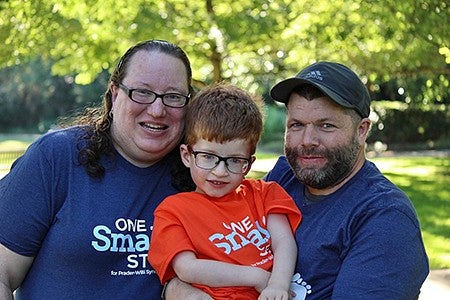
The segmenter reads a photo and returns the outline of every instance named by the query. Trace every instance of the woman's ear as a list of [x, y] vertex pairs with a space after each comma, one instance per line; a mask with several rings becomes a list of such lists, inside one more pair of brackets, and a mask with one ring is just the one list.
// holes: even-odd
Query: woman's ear
[[112, 105], [113, 105], [117, 97], [119, 90], [119, 89], [113, 82], [109, 82], [108, 87], [111, 93], [111, 97]]
[[190, 152], [187, 145], [185, 144], [181, 144], [180, 147], [180, 151], [181, 159], [184, 165], [188, 168], [190, 168], [190, 161], [191, 157]]

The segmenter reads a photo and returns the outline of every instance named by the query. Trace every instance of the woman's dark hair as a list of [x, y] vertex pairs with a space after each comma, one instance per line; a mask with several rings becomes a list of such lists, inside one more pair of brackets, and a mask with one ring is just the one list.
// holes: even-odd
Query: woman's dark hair
[[[112, 92], [108, 83], [107, 89], [103, 97], [102, 105], [97, 107], [92, 107], [85, 110], [84, 114], [75, 118], [74, 123], [80, 125], [85, 125], [85, 134], [79, 146], [78, 159], [79, 163], [84, 166], [88, 175], [95, 178], [103, 178], [105, 170], [100, 160], [102, 155], [109, 156], [113, 156], [114, 150], [110, 132], [112, 117], [110, 113], [112, 106]], [[183, 62], [186, 68], [189, 91], [193, 90], [191, 85], [192, 73], [190, 62], [185, 52], [179, 47], [169, 42], [162, 40], [148, 40], [139, 43], [129, 48], [121, 58], [109, 79], [109, 83], [118, 86], [127, 74], [129, 63], [134, 54], [139, 51], [158, 52], [164, 53], [179, 59]], [[174, 162], [173, 170], [172, 174], [176, 180], [182, 182], [174, 183], [179, 190], [189, 190], [194, 187], [193, 182], [188, 175], [188, 169], [182, 164], [179, 153], [179, 147], [176, 147], [169, 155], [173, 157], [170, 161]], [[189, 179], [190, 182], [183, 182]]]

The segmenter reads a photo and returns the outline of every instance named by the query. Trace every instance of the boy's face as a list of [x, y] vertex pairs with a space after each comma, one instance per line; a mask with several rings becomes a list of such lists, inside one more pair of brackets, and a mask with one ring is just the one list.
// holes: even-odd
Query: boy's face
[[[254, 159], [250, 154], [250, 147], [247, 141], [240, 139], [233, 140], [223, 143], [213, 142], [201, 139], [192, 145], [181, 145], [180, 150], [183, 163], [190, 169], [192, 178], [197, 187], [196, 191], [200, 193], [219, 198], [235, 190], [240, 184], [250, 169], [251, 164]], [[218, 160], [216, 156], [227, 159], [228, 167], [225, 161], [219, 161], [217, 165], [213, 163]]]

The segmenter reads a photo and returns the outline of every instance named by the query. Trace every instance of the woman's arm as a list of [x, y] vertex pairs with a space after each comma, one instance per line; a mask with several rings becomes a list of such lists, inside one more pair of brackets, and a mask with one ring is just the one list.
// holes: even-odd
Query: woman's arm
[[274, 257], [272, 272], [269, 279], [267, 287], [262, 292], [259, 299], [289, 299], [289, 293], [290, 283], [294, 272], [297, 255], [297, 246], [287, 217], [283, 214], [269, 214], [268, 216], [267, 227], [272, 239], [271, 247]]
[[215, 287], [238, 286], [245, 286], [254, 287], [260, 292], [267, 284], [270, 274], [269, 272], [257, 267], [245, 266], [205, 259], [198, 259], [192, 251], [183, 251], [175, 256], [172, 263], [173, 268], [179, 279], [188, 283], [193, 283]]
[[32, 263], [34, 258], [20, 255], [8, 249], [4, 245], [0, 244], [0, 299], [13, 299], [13, 291], [21, 284], [29, 269]]

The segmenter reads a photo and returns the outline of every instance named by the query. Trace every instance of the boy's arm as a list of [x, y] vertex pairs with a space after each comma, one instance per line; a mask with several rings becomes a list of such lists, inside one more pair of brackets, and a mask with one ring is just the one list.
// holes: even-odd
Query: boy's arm
[[294, 272], [297, 255], [297, 246], [287, 217], [283, 214], [268, 214], [267, 227], [272, 239], [271, 247], [274, 257], [272, 272], [269, 279], [267, 287], [263, 290], [259, 299], [289, 299], [289, 295], [290, 283]]
[[172, 264], [174, 270], [180, 280], [190, 283], [194, 283], [214, 287], [241, 286], [246, 286], [255, 287], [259, 292], [266, 287], [270, 274], [269, 272], [257, 267], [245, 266], [205, 259], [198, 259], [192, 251], [184, 251], [177, 254], [174, 258]]

